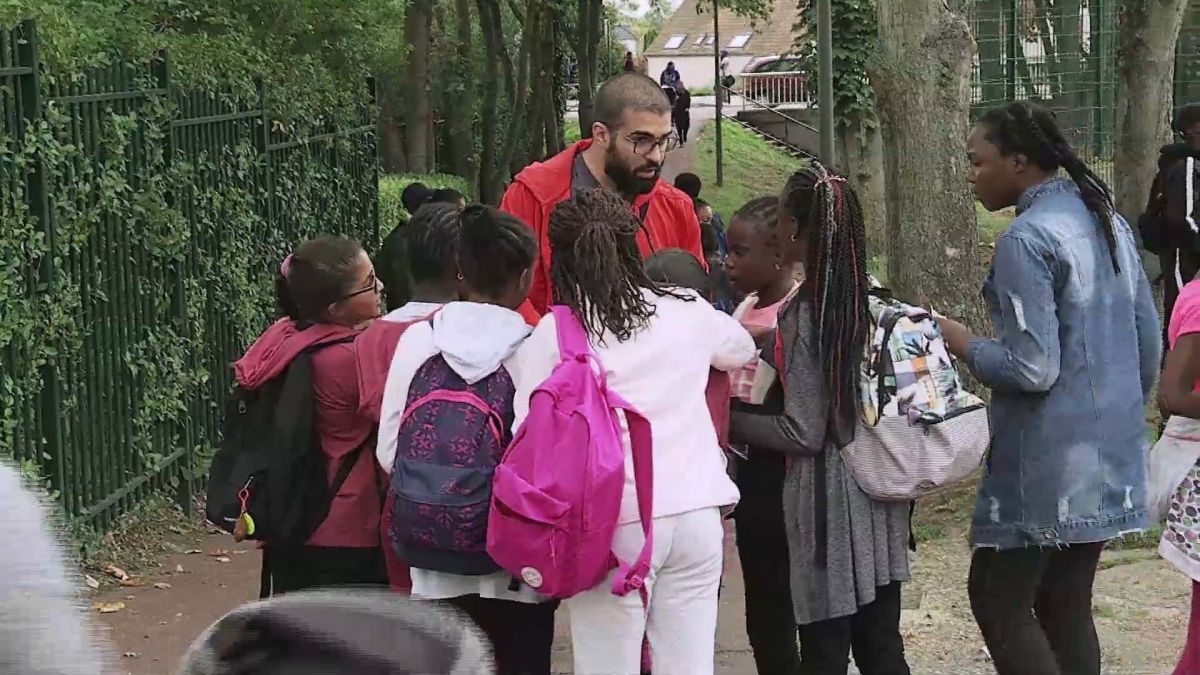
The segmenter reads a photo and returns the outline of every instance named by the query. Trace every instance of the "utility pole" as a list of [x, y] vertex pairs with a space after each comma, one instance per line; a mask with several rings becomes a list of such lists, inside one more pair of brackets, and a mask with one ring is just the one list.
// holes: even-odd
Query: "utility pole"
[[818, 46], [818, 64], [820, 159], [830, 170], [835, 167], [833, 72], [833, 57], [831, 0], [817, 0]]
[[713, 41], [714, 63], [714, 91], [716, 95], [716, 128], [715, 179], [718, 187], [723, 185], [723, 142], [722, 129], [724, 92], [721, 77], [721, 42], [719, 26], [719, 0], [712, 0], [714, 43]]

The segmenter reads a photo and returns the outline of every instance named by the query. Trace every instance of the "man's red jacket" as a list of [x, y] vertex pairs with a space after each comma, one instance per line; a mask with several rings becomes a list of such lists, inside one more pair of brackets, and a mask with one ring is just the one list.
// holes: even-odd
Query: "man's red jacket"
[[[519, 310], [532, 326], [547, 312], [552, 300], [550, 277], [551, 251], [548, 236], [549, 215], [555, 206], [570, 197], [573, 165], [577, 154], [590, 146], [592, 140], [583, 140], [547, 161], [530, 165], [518, 174], [504, 195], [500, 208], [520, 218], [532, 228], [539, 245], [539, 258], [535, 268], [530, 300]], [[704, 264], [699, 225], [690, 197], [660, 179], [650, 192], [637, 198], [630, 208], [639, 215], [648, 203], [641, 232], [638, 236], [638, 244], [644, 258], [659, 250], [676, 247], [690, 252]]]

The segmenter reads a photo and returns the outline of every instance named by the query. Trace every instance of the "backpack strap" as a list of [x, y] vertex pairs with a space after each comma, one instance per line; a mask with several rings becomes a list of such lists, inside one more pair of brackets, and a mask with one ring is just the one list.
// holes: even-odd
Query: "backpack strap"
[[639, 515], [645, 539], [641, 552], [632, 564], [618, 559], [618, 572], [613, 580], [612, 594], [623, 596], [634, 590], [643, 593], [643, 605], [646, 600], [644, 587], [645, 577], [649, 574], [653, 549], [653, 443], [650, 423], [641, 413], [614, 392], [606, 390], [611, 409], [624, 411], [630, 437]]
[[559, 350], [562, 361], [590, 355], [591, 349], [587, 334], [582, 323], [570, 308], [562, 305], [551, 306], [551, 312], [555, 318]]

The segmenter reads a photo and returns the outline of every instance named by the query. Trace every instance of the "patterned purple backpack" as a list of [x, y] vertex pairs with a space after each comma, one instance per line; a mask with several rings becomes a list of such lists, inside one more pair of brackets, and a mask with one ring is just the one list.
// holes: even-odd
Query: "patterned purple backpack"
[[392, 513], [391, 544], [398, 555], [414, 568], [466, 575], [484, 575], [501, 569], [486, 552], [487, 530], [494, 472], [511, 438], [515, 387], [509, 374], [503, 367], [475, 384], [467, 384], [439, 354], [424, 362], [413, 378], [398, 434], [397, 453], [389, 482], [395, 497]]

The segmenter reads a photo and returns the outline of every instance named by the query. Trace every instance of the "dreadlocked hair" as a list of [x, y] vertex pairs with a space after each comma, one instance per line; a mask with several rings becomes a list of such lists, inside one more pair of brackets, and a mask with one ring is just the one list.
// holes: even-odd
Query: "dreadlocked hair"
[[1113, 269], [1119, 274], [1121, 270], [1117, 258], [1114, 215], [1115, 209], [1112, 192], [1102, 179], [1087, 167], [1068, 142], [1058, 126], [1053, 112], [1041, 106], [1024, 101], [1016, 101], [1006, 106], [991, 109], [984, 114], [980, 121], [988, 130], [987, 139], [995, 145], [1004, 157], [1018, 152], [1041, 169], [1051, 172], [1065, 170], [1078, 187], [1083, 202], [1099, 221], [1107, 244]]
[[690, 295], [680, 294], [651, 280], [646, 274], [636, 240], [639, 224], [628, 204], [617, 195], [601, 189], [578, 192], [572, 198], [557, 205], [550, 215], [548, 237], [552, 253], [550, 270], [555, 303], [567, 306], [580, 318], [588, 334], [599, 340], [608, 332], [620, 342], [627, 340], [637, 331], [646, 327], [655, 309], [642, 293], [644, 287], [657, 295], [693, 299]]
[[462, 212], [458, 248], [459, 270], [468, 287], [477, 292], [493, 297], [499, 296], [509, 288], [511, 283], [532, 267], [537, 258], [537, 247], [529, 228], [516, 217], [489, 206], [481, 205], [471, 205]]
[[813, 323], [816, 327], [825, 384], [831, 400], [831, 426], [841, 434], [850, 433], [851, 437], [839, 438], [839, 445], [851, 441], [859, 403], [860, 367], [870, 322], [867, 304], [869, 286], [867, 268], [865, 227], [862, 207], [854, 190], [844, 178], [814, 162], [794, 175], [787, 181], [779, 206], [797, 225], [793, 238], [808, 237], [805, 284], [810, 288]]

